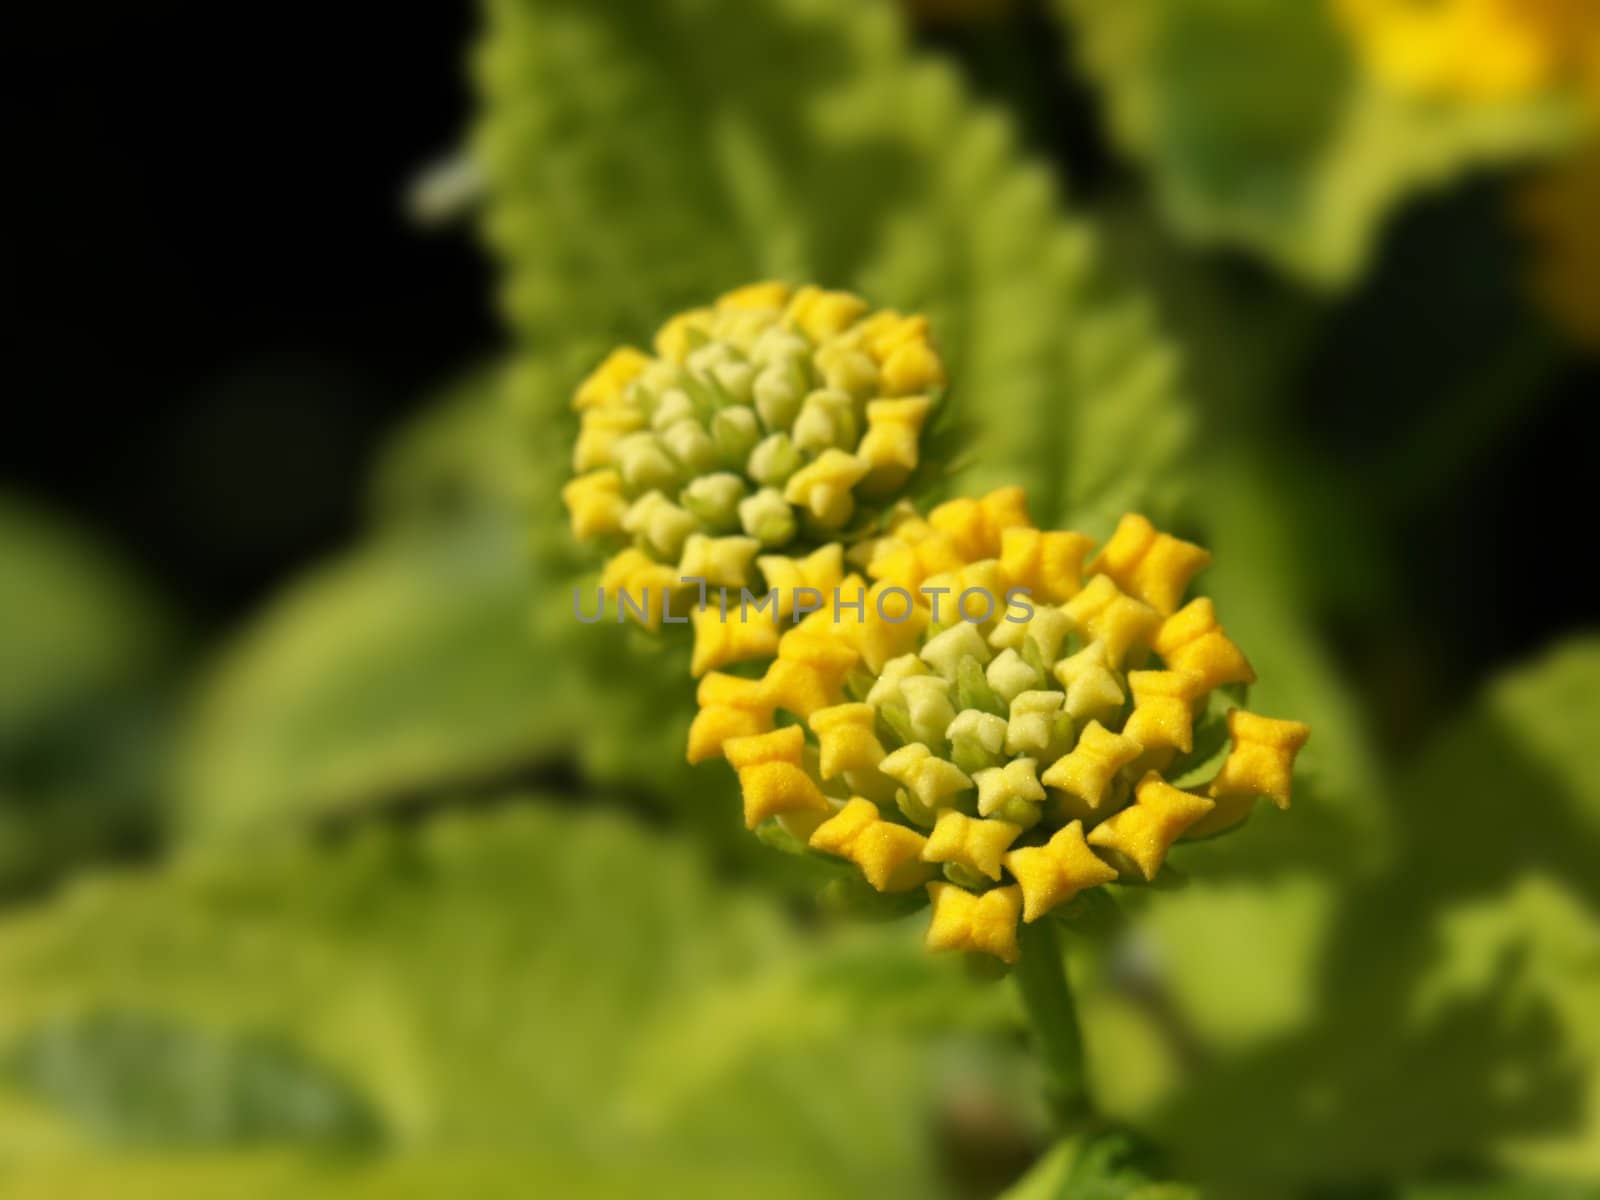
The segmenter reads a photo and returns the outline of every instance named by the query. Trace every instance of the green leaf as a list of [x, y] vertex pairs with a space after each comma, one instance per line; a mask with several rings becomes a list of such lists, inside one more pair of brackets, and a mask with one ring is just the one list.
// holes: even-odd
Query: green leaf
[[153, 784], [164, 745], [170, 664], [177, 646], [176, 621], [133, 572], [83, 533], [14, 499], [0, 497], [0, 893], [40, 885], [78, 862], [113, 849], [141, 845], [154, 837], [159, 821]]
[[554, 755], [558, 736], [541, 718], [553, 708], [552, 683], [525, 637], [527, 573], [510, 520], [490, 518], [444, 525], [400, 528], [374, 539], [291, 586], [227, 649], [202, 686], [179, 750], [178, 797], [186, 831], [196, 838], [254, 836], [269, 828], [356, 811], [370, 803], [428, 795], [442, 788], [490, 781]]
[[1112, 135], [1147, 167], [1171, 224], [1186, 237], [1247, 248], [1308, 283], [1332, 288], [1347, 285], [1363, 273], [1388, 214], [1421, 191], [1442, 188], [1464, 173], [1547, 155], [1571, 143], [1579, 128], [1575, 112], [1550, 99], [1499, 105], [1460, 105], [1409, 100], [1384, 90], [1368, 79], [1336, 24], [1331, 5], [1293, 0], [1128, 0], [1113, 5], [1090, 0], [1056, 0], [1057, 9], [1073, 24], [1081, 67], [1105, 93]]
[[372, 1115], [344, 1083], [280, 1042], [251, 1036], [221, 1037], [139, 1014], [111, 1009], [34, 1028], [12, 1047], [5, 1071], [17, 1087], [94, 1130], [95, 1137], [114, 1143], [176, 1146], [234, 1144], [280, 1140], [345, 1145], [369, 1142], [379, 1133]]
[[[1172, 1092], [1156, 1122], [1186, 1173], [1233, 1194], [1250, 1186], [1280, 1193], [1316, 1183], [1425, 1178], [1439, 1164], [1454, 1163], [1489, 1174], [1506, 1169], [1554, 1178], [1593, 1178], [1600, 1170], [1595, 1114], [1600, 1111], [1600, 903], [1593, 866], [1600, 858], [1600, 790], [1591, 759], [1600, 683], [1600, 647], [1591, 637], [1568, 644], [1494, 684], [1393, 787], [1393, 855], [1379, 876], [1352, 874], [1334, 891], [1317, 964], [1301, 968], [1305, 1001], [1297, 1020]], [[1261, 948], [1260, 927], [1217, 914], [1232, 939]]]
[[[232, 863], [190, 859], [163, 875], [100, 880], [0, 927], [0, 1049], [38, 1053], [45, 1030], [76, 1029], [109, 1007], [142, 1017], [121, 1027], [114, 1053], [86, 1054], [81, 1032], [72, 1054], [79, 1068], [119, 1086], [100, 1089], [93, 1111], [32, 1075], [27, 1092], [62, 1122], [36, 1141], [9, 1124], [0, 1139], [0, 1173], [9, 1194], [93, 1195], [88, 1181], [125, 1177], [170, 1195], [279, 1194], [270, 1184], [321, 1194], [422, 1195], [529, 1195], [529, 1178], [566, 1195], [616, 1195], [681, 1185], [706, 1195], [938, 1196], [943, 1193], [931, 1123], [934, 1107], [954, 1100], [924, 1031], [974, 990], [952, 963], [928, 958], [899, 927], [855, 932], [842, 943], [800, 935], [770, 901], [719, 882], [684, 844], [618, 820], [521, 806], [407, 827], [369, 825], [337, 845], [271, 845]], [[104, 1133], [153, 1121], [178, 1065], [117, 1074], [162, 1046], [199, 1047], [237, 1076], [265, 1041], [340, 1086], [385, 1132], [357, 1158], [312, 1159], [321, 1131], [284, 1126], [294, 1093], [260, 1089], [279, 1140], [279, 1152], [175, 1150], [155, 1159]]]
[[523, 457], [515, 442], [515, 426], [503, 398], [503, 363], [484, 364], [462, 374], [386, 440], [369, 482], [369, 507], [379, 524], [407, 520], [455, 520], [488, 510], [509, 510], [516, 507]]
[[771, 275], [859, 288], [876, 303], [928, 312], [951, 367], [955, 414], [979, 431], [964, 487], [1024, 484], [1039, 521], [1076, 520], [1098, 535], [1130, 505], [1160, 510], [1175, 494], [1171, 469], [1189, 429], [1188, 411], [1176, 394], [1176, 357], [1154, 331], [1148, 311], [1108, 279], [1089, 229], [1065, 218], [1047, 169], [1024, 159], [1008, 121], [974, 104], [949, 66], [911, 54], [890, 6], [858, 0], [721, 0], [638, 5], [617, 0], [494, 0], [476, 63], [485, 105], [474, 146], [491, 186], [485, 233], [506, 267], [505, 306], [514, 328], [533, 355], [522, 391], [530, 442], [548, 467], [534, 497], [539, 521], [552, 530], [558, 519], [559, 447], [571, 437], [566, 397], [609, 343], [645, 340], [666, 317], [743, 282]]

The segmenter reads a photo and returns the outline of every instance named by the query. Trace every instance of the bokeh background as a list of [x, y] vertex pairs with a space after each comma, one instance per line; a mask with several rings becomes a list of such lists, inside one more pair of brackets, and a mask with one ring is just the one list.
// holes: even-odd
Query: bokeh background
[[924, 0], [517, 0], [383, 11], [289, 3], [266, 14], [172, 0], [143, 7], [31, 8], [13, 42], [7, 278], [11, 384], [0, 440], [0, 1195], [747, 1196], [1135, 1196], [1119, 1166], [1063, 1171], [1012, 991], [920, 950], [916, 925], [866, 923], [817, 902], [815, 877], [742, 833], [726, 773], [682, 766], [686, 649], [570, 620], [570, 586], [596, 566], [569, 541], [557, 500], [572, 431], [565, 397], [605, 349], [724, 289], [768, 274], [847, 287], [932, 317], [976, 444], [958, 488], [1023, 482], [1037, 518], [1103, 533], [1136, 506], [1216, 551], [1205, 585], [1262, 676], [1257, 705], [1315, 727], [1297, 807], [1179, 857], [1184, 887], [1127, 896], [1125, 922], [1069, 939], [1102, 1106], [1160, 1150], [1176, 1196], [1566, 1197], [1594, 1195], [1600, 1168], [1600, 651], [1589, 539], [1600, 306], [1600, 15], [1579, 4], [1440, 0], [1432, 26], [1304, 0]]

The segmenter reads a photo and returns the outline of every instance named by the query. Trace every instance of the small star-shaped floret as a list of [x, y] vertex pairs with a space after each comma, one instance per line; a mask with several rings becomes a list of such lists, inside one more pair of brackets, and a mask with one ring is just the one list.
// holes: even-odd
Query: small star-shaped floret
[[709, 671], [733, 663], [774, 654], [780, 645], [780, 634], [771, 615], [730, 607], [725, 615], [717, 605], [708, 603], [689, 612], [695, 630], [690, 672], [697, 678]]
[[1201, 596], [1165, 620], [1152, 638], [1153, 647], [1170, 668], [1187, 672], [1197, 677], [1197, 686], [1202, 693], [1229, 683], [1254, 683], [1256, 675], [1243, 654], [1226, 635], [1217, 620], [1214, 605], [1210, 598]]
[[1047, 796], [1037, 776], [1037, 761], [1024, 756], [999, 767], [977, 771], [972, 778], [979, 788], [978, 811], [983, 817], [990, 817], [1014, 800], [1019, 800], [1032, 804], [1041, 803]]
[[823, 779], [833, 779], [847, 771], [872, 769], [887, 755], [876, 735], [876, 711], [867, 703], [847, 703], [817, 710], [810, 715], [808, 723], [820, 742], [820, 769]]
[[1139, 743], [1145, 750], [1174, 749], [1187, 754], [1192, 748], [1193, 703], [1198, 697], [1197, 678], [1185, 672], [1170, 671], [1135, 671], [1128, 674], [1128, 682], [1134, 698], [1134, 709], [1122, 731], [1124, 735]]
[[733, 738], [750, 736], [772, 731], [775, 714], [762, 682], [712, 672], [702, 677], [697, 694], [699, 710], [690, 727], [688, 738], [688, 760], [691, 764], [722, 756], [725, 742]]
[[959, 620], [956, 624], [929, 639], [919, 653], [920, 658], [949, 682], [958, 679], [962, 659], [972, 656], [981, 664], [989, 662], [990, 652], [976, 626]]
[[865, 494], [877, 496], [893, 491], [903, 485], [919, 463], [919, 438], [931, 407], [931, 399], [923, 394], [896, 399], [871, 400], [866, 407], [867, 430], [856, 449], [856, 456], [870, 468], [859, 485]]
[[1021, 827], [1004, 821], [972, 818], [952, 809], [942, 811], [922, 853], [923, 859], [931, 863], [958, 863], [997, 881], [1000, 877], [1002, 856], [1020, 834]]
[[1008, 704], [1017, 696], [1024, 692], [1038, 688], [1044, 681], [1036, 670], [1025, 661], [1015, 650], [1005, 649], [986, 668], [985, 677], [990, 687]]
[[[592, 409], [584, 413], [573, 451], [572, 468], [575, 474], [617, 465], [616, 452], [622, 439], [643, 429], [646, 423], [643, 414], [629, 407], [607, 407]], [[672, 474], [671, 463], [667, 463], [667, 474]]]
[[1009, 719], [1006, 728], [1004, 748], [1008, 753], [1017, 754], [1025, 753], [1042, 754], [1049, 750], [1055, 738], [1057, 717], [1066, 701], [1063, 692], [1048, 690], [1031, 690], [1020, 693], [1011, 700]]
[[1234, 708], [1228, 713], [1227, 722], [1232, 742], [1231, 750], [1208, 790], [1213, 797], [1238, 796], [1267, 796], [1282, 810], [1290, 806], [1294, 759], [1311, 735], [1309, 727], [1301, 722], [1269, 719]]
[[1191, 578], [1210, 562], [1210, 553], [1203, 548], [1158, 531], [1145, 517], [1128, 513], [1121, 520], [1114, 534], [1090, 565], [1091, 572], [1102, 573], [1113, 579], [1122, 590], [1142, 601], [1162, 615], [1168, 615], [1176, 610]]
[[809, 840], [810, 847], [854, 861], [871, 885], [880, 892], [897, 892], [911, 889], [926, 881], [933, 869], [920, 858], [927, 839], [907, 827], [883, 819], [877, 806], [864, 798], [856, 797], [814, 831]]
[[573, 536], [580, 540], [620, 533], [627, 503], [623, 496], [621, 476], [614, 470], [605, 469], [578, 476], [562, 488], [562, 498], [569, 512]]
[[1098, 640], [1104, 643], [1109, 665], [1118, 668], [1130, 651], [1145, 644], [1160, 623], [1160, 615], [1149, 606], [1121, 592], [1109, 576], [1097, 575], [1074, 597], [1062, 606], [1062, 611], [1072, 620], [1074, 628], [1087, 640]]
[[663, 612], [679, 589], [676, 569], [655, 561], [637, 547], [628, 547], [611, 558], [602, 572], [601, 591], [632, 619], [652, 630], [659, 629]]
[[1085, 535], [1071, 531], [1042, 531], [1029, 527], [1015, 526], [1002, 531], [1000, 558], [1002, 567], [1011, 586], [1027, 589], [1031, 597], [1041, 604], [1057, 604], [1069, 599], [1081, 590], [1081, 573], [1083, 560], [1094, 541]]
[[919, 743], [910, 743], [886, 756], [878, 765], [878, 769], [885, 775], [901, 783], [925, 808], [934, 809], [943, 805], [953, 796], [970, 788], [972, 784], [968, 776], [952, 763], [933, 755], [927, 747]]
[[784, 499], [791, 504], [804, 507], [819, 524], [831, 529], [842, 527], [855, 512], [851, 490], [866, 474], [868, 467], [853, 455], [832, 447], [795, 472], [784, 485]]
[[843, 551], [839, 543], [828, 543], [803, 559], [773, 555], [757, 557], [755, 562], [760, 569], [768, 587], [778, 593], [777, 610], [780, 617], [787, 618], [793, 613], [799, 591], [807, 588], [829, 597], [840, 584], [843, 577]]
[[1141, 747], [1131, 739], [1107, 730], [1096, 721], [1091, 721], [1083, 730], [1078, 742], [1072, 751], [1059, 759], [1046, 770], [1041, 780], [1046, 786], [1060, 790], [1078, 799], [1091, 810], [1099, 808], [1110, 784], [1117, 772], [1137, 758]]
[[1105, 643], [1095, 640], [1077, 653], [1057, 663], [1052, 671], [1065, 690], [1064, 710], [1077, 721], [1099, 717], [1109, 719], [1120, 710], [1125, 697], [1111, 669]]
[[1014, 963], [1018, 960], [1017, 925], [1022, 905], [1020, 890], [1014, 886], [991, 889], [977, 896], [953, 884], [935, 882], [927, 885], [933, 904], [933, 916], [926, 938], [926, 945], [931, 950], [963, 950], [987, 953], [1007, 963]]
[[1096, 856], [1085, 841], [1082, 822], [1075, 820], [1056, 832], [1044, 846], [1018, 849], [1005, 855], [1003, 864], [1018, 881], [1024, 900], [1023, 921], [1031, 922], [1072, 899], [1081, 891], [1116, 880], [1118, 872]]
[[635, 348], [623, 346], [612, 351], [593, 373], [580, 384], [574, 396], [572, 407], [579, 411], [610, 406], [622, 401], [624, 390], [650, 363], [649, 357]]
[[1117, 852], [1132, 862], [1147, 881], [1153, 880], [1160, 869], [1171, 846], [1182, 833], [1212, 811], [1214, 804], [1210, 799], [1177, 789], [1150, 771], [1135, 789], [1135, 802], [1096, 827], [1088, 836], [1088, 844]]
[[909, 594], [895, 591], [890, 584], [878, 583], [868, 590], [864, 602], [864, 611], [858, 615], [841, 610], [841, 621], [854, 614], [858, 623], [855, 633], [856, 643], [869, 670], [881, 671], [889, 661], [911, 650], [916, 644], [930, 619], [928, 609], [917, 604]]
[[916, 676], [929, 674], [928, 668], [917, 655], [908, 653], [891, 659], [882, 666], [876, 680], [867, 694], [867, 702], [878, 708], [887, 704], [904, 701], [901, 689], [905, 680]]
[[809, 717], [815, 710], [842, 702], [844, 679], [859, 660], [858, 652], [841, 640], [819, 633], [802, 625], [783, 635], [778, 644], [777, 656], [768, 668], [765, 681], [768, 696], [776, 706], [802, 717]]
[[746, 826], [753, 830], [768, 818], [785, 814], [807, 814], [825, 817], [833, 810], [815, 782], [803, 769], [804, 733], [800, 726], [789, 726], [764, 734], [727, 740], [724, 747], [725, 757], [737, 772], [743, 796]]
[[899, 688], [906, 705], [911, 727], [918, 738], [927, 743], [937, 742], [944, 734], [956, 715], [950, 696], [950, 686], [938, 675], [919, 675], [904, 679]]
[[759, 540], [751, 537], [735, 536], [713, 538], [700, 534], [691, 534], [686, 541], [678, 570], [681, 579], [704, 580], [709, 587], [741, 587], [749, 580], [752, 562], [760, 546]]

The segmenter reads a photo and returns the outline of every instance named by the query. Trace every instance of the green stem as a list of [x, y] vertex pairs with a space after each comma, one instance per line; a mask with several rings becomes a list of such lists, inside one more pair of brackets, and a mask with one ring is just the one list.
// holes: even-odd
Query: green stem
[[1053, 1106], [1064, 1128], [1074, 1128], [1086, 1124], [1093, 1114], [1086, 1076], [1082, 1038], [1076, 1009], [1054, 923], [1048, 918], [1020, 927], [1020, 958], [1013, 972], [1044, 1061], [1050, 1073]]

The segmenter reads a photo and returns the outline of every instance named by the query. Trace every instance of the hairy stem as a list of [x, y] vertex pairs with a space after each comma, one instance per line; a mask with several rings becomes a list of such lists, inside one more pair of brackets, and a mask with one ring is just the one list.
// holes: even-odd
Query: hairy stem
[[1013, 972], [1041, 1053], [1050, 1075], [1052, 1106], [1064, 1128], [1072, 1128], [1086, 1123], [1093, 1113], [1085, 1071], [1083, 1043], [1076, 1009], [1053, 920], [1043, 920], [1022, 926], [1020, 933], [1020, 958]]

